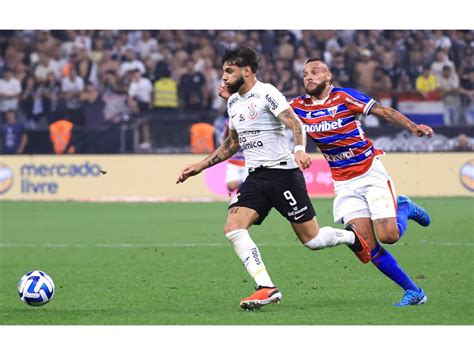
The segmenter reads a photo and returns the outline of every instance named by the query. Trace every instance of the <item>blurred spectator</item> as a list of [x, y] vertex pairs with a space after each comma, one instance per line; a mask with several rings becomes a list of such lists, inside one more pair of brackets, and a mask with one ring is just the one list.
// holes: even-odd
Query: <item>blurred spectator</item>
[[152, 82], [154, 82], [158, 79], [157, 76], [157, 70], [156, 72], [157, 65], [155, 61], [155, 60], [150, 57], [146, 57], [143, 62], [145, 67], [145, 73], [142, 75], [147, 78]]
[[290, 70], [285, 68], [282, 72], [279, 80], [276, 86], [281, 93], [287, 98], [290, 99], [296, 97], [300, 91], [300, 87], [296, 78]]
[[408, 75], [405, 71], [403, 71], [399, 79], [397, 87], [394, 87], [395, 92], [398, 93], [413, 93], [415, 90], [413, 85]]
[[2, 126], [3, 150], [3, 154], [23, 154], [28, 141], [28, 137], [25, 131], [23, 124], [17, 120], [16, 113], [14, 110], [8, 110], [6, 113], [6, 122]]
[[466, 135], [465, 134], [461, 134], [455, 138], [451, 150], [456, 151], [473, 151], [474, 149], [474, 140]]
[[157, 63], [156, 62], [155, 73], [155, 80], [159, 80], [160, 78], [167, 77], [171, 77], [171, 72], [167, 62], [162, 60]]
[[445, 50], [439, 49], [436, 52], [435, 59], [431, 65], [431, 72], [436, 76], [438, 80], [442, 77], [443, 69], [446, 65], [450, 67], [452, 72], [456, 71], [455, 70], [455, 67], [453, 62], [449, 60], [448, 55], [447, 55]]
[[380, 67], [376, 67], [374, 71], [372, 90], [374, 99], [379, 100], [380, 100], [380, 95], [382, 94], [389, 95], [392, 89], [392, 85], [390, 77], [385, 73], [384, 69]]
[[76, 43], [76, 31], [72, 30], [67, 30], [69, 31], [66, 31], [67, 40], [61, 43], [61, 52], [63, 57], [69, 57], [73, 51], [74, 46]]
[[58, 118], [60, 109], [61, 87], [59, 83], [56, 79], [56, 77], [53, 73], [49, 73], [47, 78], [47, 82], [44, 86], [44, 89], [42, 94], [43, 104], [44, 109], [48, 119], [48, 123], [52, 123], [54, 121]]
[[398, 83], [401, 77], [404, 72], [403, 68], [397, 63], [395, 61], [394, 56], [390, 55], [385, 55], [383, 58], [382, 67], [384, 71], [388, 76], [390, 78], [391, 86], [392, 88], [396, 88], [398, 87]]
[[149, 119], [148, 114], [152, 105], [152, 101], [153, 87], [151, 82], [149, 79], [142, 76], [140, 70], [137, 68], [132, 71], [132, 76], [128, 92], [128, 102], [133, 112], [138, 113], [138, 118], [137, 122], [139, 130], [139, 145], [140, 149], [147, 150], [151, 148], [150, 131]]
[[281, 37], [281, 42], [278, 48], [278, 58], [284, 60], [289, 61], [293, 60], [294, 56], [294, 47], [291, 42], [291, 38], [289, 34], [285, 35]]
[[86, 82], [90, 82], [97, 86], [98, 84], [97, 72], [97, 68], [96, 64], [92, 61], [86, 48], [82, 47], [77, 49], [77, 57], [78, 59], [75, 65], [76, 70], [78, 75]]
[[88, 53], [90, 53], [92, 49], [92, 39], [90, 33], [92, 32], [89, 30], [79, 30], [77, 35], [75, 39], [75, 45], [80, 48], [85, 48]]
[[296, 51], [296, 58], [293, 59], [293, 71], [298, 78], [302, 79], [304, 66], [308, 57], [307, 52], [304, 46], [299, 46]]
[[449, 31], [450, 37], [452, 44], [451, 48], [449, 53], [451, 58], [453, 59], [454, 63], [457, 68], [464, 62], [465, 52], [467, 47], [466, 43], [463, 38], [463, 31], [457, 30]]
[[452, 44], [450, 38], [444, 35], [444, 31], [440, 30], [434, 30], [433, 36], [433, 40], [435, 48], [438, 49], [448, 50], [451, 48]]
[[140, 60], [136, 59], [136, 55], [134, 50], [130, 47], [128, 47], [125, 51], [125, 58], [121, 65], [120, 64], [119, 74], [121, 77], [125, 76], [127, 72], [137, 69], [139, 70], [141, 74], [145, 74], [145, 69], [144, 65]]
[[124, 88], [119, 81], [118, 75], [113, 69], [105, 73], [101, 94], [101, 98], [104, 103], [103, 113], [105, 120], [114, 123], [121, 123], [127, 116], [130, 111], [130, 109], [127, 103], [128, 94], [127, 89]]
[[3, 79], [0, 79], [0, 112], [4, 113], [11, 110], [18, 110], [19, 100], [22, 90], [21, 86], [20, 81], [13, 76], [13, 72], [9, 69], [6, 69], [4, 73]]
[[371, 96], [373, 95], [373, 90], [372, 88], [374, 80], [374, 74], [377, 63], [371, 59], [372, 54], [370, 50], [366, 49], [362, 49], [360, 52], [360, 58], [359, 62], [355, 65], [354, 72], [354, 77], [356, 88], [360, 91], [365, 92]]
[[139, 69], [132, 70], [132, 79], [129, 86], [128, 93], [130, 101], [130, 105], [134, 111], [142, 113], [146, 112], [150, 109], [151, 105], [151, 101], [153, 90], [152, 84], [150, 80], [142, 76]]
[[76, 126], [84, 126], [83, 103], [81, 100], [81, 94], [85, 87], [83, 77], [78, 76], [75, 68], [73, 66], [70, 70], [69, 75], [62, 80], [61, 85], [61, 92], [65, 102], [65, 118], [70, 121]]
[[423, 73], [416, 78], [416, 88], [417, 92], [421, 94], [424, 98], [428, 97], [429, 94], [431, 94], [436, 91], [438, 87], [437, 80], [436, 76], [433, 74], [431, 72], [430, 66], [425, 66], [423, 69]]
[[446, 125], [458, 125], [460, 121], [461, 102], [459, 92], [459, 79], [456, 73], [452, 69], [449, 65], [445, 65], [442, 70], [442, 74], [438, 81], [438, 89], [440, 90], [443, 97], [444, 113], [444, 121]]
[[336, 86], [341, 87], [352, 87], [353, 85], [350, 74], [345, 65], [344, 60], [344, 55], [340, 52], [334, 56], [331, 67], [331, 70], [333, 74], [333, 79]]
[[23, 90], [20, 97], [19, 104], [19, 109], [18, 114], [21, 118], [27, 127], [28, 128], [36, 128], [36, 124], [34, 121], [32, 116], [34, 95], [35, 83], [34, 77], [31, 74], [25, 77], [23, 84]]
[[118, 76], [120, 67], [120, 63], [112, 57], [112, 52], [108, 50], [105, 50], [101, 59], [99, 63], [99, 79], [102, 83], [105, 79], [106, 75], [106, 73], [114, 72]]
[[57, 65], [54, 64], [49, 55], [45, 54], [40, 54], [39, 58], [40, 58], [38, 63], [34, 71], [34, 76], [36, 81], [39, 82], [46, 82], [48, 73], [51, 72], [55, 73], [55, 75], [58, 75], [59, 71]]
[[461, 96], [463, 107], [464, 116], [467, 124], [474, 125], [474, 67], [469, 73], [469, 75], [461, 80], [460, 87]]
[[140, 40], [136, 43], [135, 49], [141, 59], [144, 59], [150, 56], [158, 51], [158, 43], [156, 39], [151, 37], [151, 35], [150, 31], [144, 30], [146, 31], [142, 31]]
[[104, 39], [99, 37], [100, 38], [95, 38], [93, 41], [93, 48], [90, 57], [93, 63], [97, 65], [101, 62], [105, 49], [105, 43]]
[[154, 82], [154, 95], [153, 106], [156, 108], [170, 108], [174, 109], [178, 108], [179, 104], [178, 93], [178, 86], [176, 82], [173, 78], [167, 77], [162, 77], [158, 80]]
[[187, 63], [187, 72], [182, 75], [179, 84], [179, 94], [181, 103], [180, 106], [185, 109], [195, 109], [199, 110], [204, 108], [204, 100], [207, 93], [205, 92], [206, 84], [205, 79], [202, 73], [194, 70], [195, 66], [193, 61], [189, 60]]
[[218, 71], [213, 64], [212, 59], [208, 57], [204, 62], [204, 68], [203, 73], [205, 77], [206, 86], [206, 90], [209, 94], [209, 101], [205, 108], [219, 111], [224, 105], [225, 107], [225, 102], [222, 98], [218, 96], [217, 91], [218, 87], [221, 82], [221, 78]]
[[423, 73], [425, 67], [430, 65], [427, 64], [429, 63], [424, 63], [422, 54], [420, 50], [414, 50], [410, 52], [409, 57], [409, 62], [406, 71], [413, 85], [416, 85], [416, 81], [419, 76]]

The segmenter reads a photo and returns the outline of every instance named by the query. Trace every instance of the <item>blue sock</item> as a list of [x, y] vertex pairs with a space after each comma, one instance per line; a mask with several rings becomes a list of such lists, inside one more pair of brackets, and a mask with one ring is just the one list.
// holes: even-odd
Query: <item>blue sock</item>
[[408, 220], [409, 208], [409, 204], [406, 202], [402, 202], [404, 203], [399, 203], [397, 207], [397, 224], [399, 232], [399, 237], [401, 238], [405, 232], [407, 228]]
[[401, 268], [398, 264], [395, 258], [386, 250], [378, 243], [377, 246], [371, 251], [372, 263], [383, 273], [406, 291], [407, 290], [413, 290], [419, 292], [420, 289], [411, 279]]

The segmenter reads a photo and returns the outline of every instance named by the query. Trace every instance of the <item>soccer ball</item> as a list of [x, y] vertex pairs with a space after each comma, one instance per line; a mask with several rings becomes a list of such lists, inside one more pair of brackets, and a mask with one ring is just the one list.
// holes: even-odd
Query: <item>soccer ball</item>
[[36, 270], [27, 273], [22, 277], [18, 284], [18, 291], [21, 301], [31, 306], [39, 306], [43, 305], [47, 303], [54, 297], [55, 287], [54, 283], [51, 277], [46, 273], [42, 271]]

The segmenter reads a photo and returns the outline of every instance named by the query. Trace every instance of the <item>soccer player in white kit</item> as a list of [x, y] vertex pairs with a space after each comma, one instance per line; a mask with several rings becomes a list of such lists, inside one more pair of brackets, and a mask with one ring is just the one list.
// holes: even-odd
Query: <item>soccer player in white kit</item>
[[[200, 162], [186, 166], [179, 174], [177, 183], [184, 182], [188, 177], [198, 174], [205, 169], [229, 158], [241, 147], [243, 150], [249, 175], [230, 203], [224, 230], [227, 237], [248, 272], [257, 284], [257, 291], [240, 301], [241, 308], [248, 310], [255, 310], [267, 304], [278, 302], [282, 297], [280, 290], [274, 285], [267, 271], [258, 248], [250, 236], [248, 230], [253, 224], [261, 224], [273, 206], [289, 221], [299, 240], [311, 250], [318, 250], [342, 244], [348, 245], [364, 264], [370, 262], [370, 250], [360, 234], [350, 225], [345, 230], [328, 227], [319, 228], [311, 202], [308, 195], [302, 170], [309, 167], [311, 163], [310, 157], [305, 151], [305, 134], [302, 125], [285, 98], [274, 86], [257, 80], [258, 58], [257, 54], [251, 47], [240, 46], [234, 49], [227, 50], [222, 59], [224, 86], [220, 88], [234, 94], [228, 98], [227, 107], [230, 119], [229, 125], [230, 133], [226, 140], [212, 153]], [[285, 126], [293, 131], [295, 146], [293, 154], [289, 151], [284, 131]]]

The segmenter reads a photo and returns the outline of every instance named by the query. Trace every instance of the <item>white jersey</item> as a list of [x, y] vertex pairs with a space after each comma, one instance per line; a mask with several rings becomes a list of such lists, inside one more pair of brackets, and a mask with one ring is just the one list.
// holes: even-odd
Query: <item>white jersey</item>
[[229, 116], [229, 129], [236, 130], [239, 138], [239, 143], [243, 151], [247, 168], [251, 169], [259, 167], [266, 167], [284, 169], [298, 168], [293, 155], [289, 150], [285, 133], [285, 125], [276, 117], [283, 111], [291, 108], [286, 99], [273, 85], [257, 81], [255, 85], [246, 93], [242, 97], [239, 93], [235, 93], [229, 97], [227, 104], [227, 108]]

